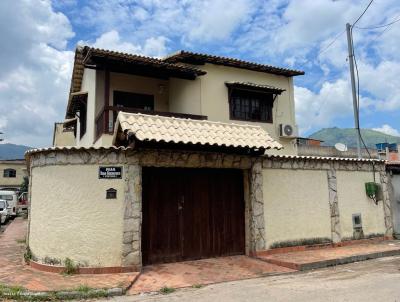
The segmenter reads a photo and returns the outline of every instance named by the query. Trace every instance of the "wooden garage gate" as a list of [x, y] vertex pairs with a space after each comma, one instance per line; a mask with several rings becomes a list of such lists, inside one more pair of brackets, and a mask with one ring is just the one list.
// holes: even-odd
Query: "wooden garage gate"
[[148, 264], [166, 262], [172, 262], [195, 259], [241, 254], [245, 254], [245, 225], [244, 220], [245, 214], [243, 186], [243, 171], [233, 169], [196, 169], [174, 168], [143, 168], [143, 208], [142, 241], [143, 263]]

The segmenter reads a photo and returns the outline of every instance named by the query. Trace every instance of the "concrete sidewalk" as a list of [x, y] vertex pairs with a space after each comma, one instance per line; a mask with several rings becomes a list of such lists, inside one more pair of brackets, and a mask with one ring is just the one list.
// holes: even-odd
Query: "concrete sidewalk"
[[358, 243], [339, 247], [329, 247], [318, 249], [269, 254], [267, 253], [256, 256], [260, 259], [270, 263], [301, 271], [343, 264], [396, 255], [400, 255], [400, 241], [383, 241], [369, 240]]

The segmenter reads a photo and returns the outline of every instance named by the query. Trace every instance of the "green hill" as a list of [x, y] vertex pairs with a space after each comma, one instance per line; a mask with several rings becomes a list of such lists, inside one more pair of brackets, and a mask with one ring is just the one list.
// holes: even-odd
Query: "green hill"
[[[332, 146], [339, 142], [345, 144], [349, 147], [357, 147], [357, 133], [355, 129], [347, 128], [335, 128], [325, 128], [318, 131], [310, 135], [309, 138], [317, 139], [324, 141], [321, 145], [328, 146]], [[362, 129], [361, 132], [366, 145], [370, 148], [376, 148], [375, 144], [380, 143], [396, 143], [400, 144], [400, 137], [388, 135], [381, 132], [369, 129]]]
[[1, 144], [0, 142], [0, 160], [19, 159], [23, 159], [24, 157], [24, 153], [28, 150], [33, 148], [26, 146], [22, 145], [18, 145], [7, 143]]

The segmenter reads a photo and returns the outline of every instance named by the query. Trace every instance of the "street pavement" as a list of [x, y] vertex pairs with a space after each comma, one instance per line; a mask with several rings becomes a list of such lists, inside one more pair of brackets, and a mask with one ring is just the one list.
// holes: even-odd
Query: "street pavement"
[[133, 296], [124, 296], [100, 301], [120, 302], [137, 301], [156, 302], [175, 301], [208, 302], [227, 301], [249, 301], [256, 302], [294, 301], [299, 302], [322, 301], [326, 302], [333, 301], [360, 301], [367, 302], [396, 301], [400, 302], [400, 256], [394, 256], [333, 267], [305, 272], [300, 272], [277, 276], [272, 276], [246, 280], [222, 283], [207, 286], [200, 288], [193, 288], [181, 289], [169, 294], [145, 294]]

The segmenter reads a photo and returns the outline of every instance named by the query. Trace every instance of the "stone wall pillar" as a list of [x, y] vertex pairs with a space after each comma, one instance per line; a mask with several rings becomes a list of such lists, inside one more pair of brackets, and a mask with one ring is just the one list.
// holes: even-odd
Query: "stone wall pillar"
[[390, 180], [388, 176], [386, 171], [381, 171], [379, 172], [380, 176], [380, 179], [382, 187], [383, 208], [384, 212], [384, 218], [386, 230], [385, 235], [388, 236], [393, 236], [394, 229], [393, 228], [392, 214], [391, 210], [390, 197]]
[[337, 185], [337, 181], [336, 170], [332, 169], [327, 171], [328, 182], [329, 200], [330, 211], [331, 229], [331, 238], [334, 243], [341, 242], [341, 231], [339, 211], [338, 202]]
[[256, 161], [251, 168], [250, 183], [249, 215], [250, 221], [249, 225], [250, 233], [250, 254], [258, 251], [264, 250], [266, 246], [265, 237], [264, 207], [263, 192], [263, 184], [262, 161]]
[[124, 172], [125, 190], [124, 208], [123, 232], [122, 255], [122, 266], [136, 266], [139, 270], [142, 265], [141, 240], [142, 207], [142, 168], [138, 165], [124, 165]]

